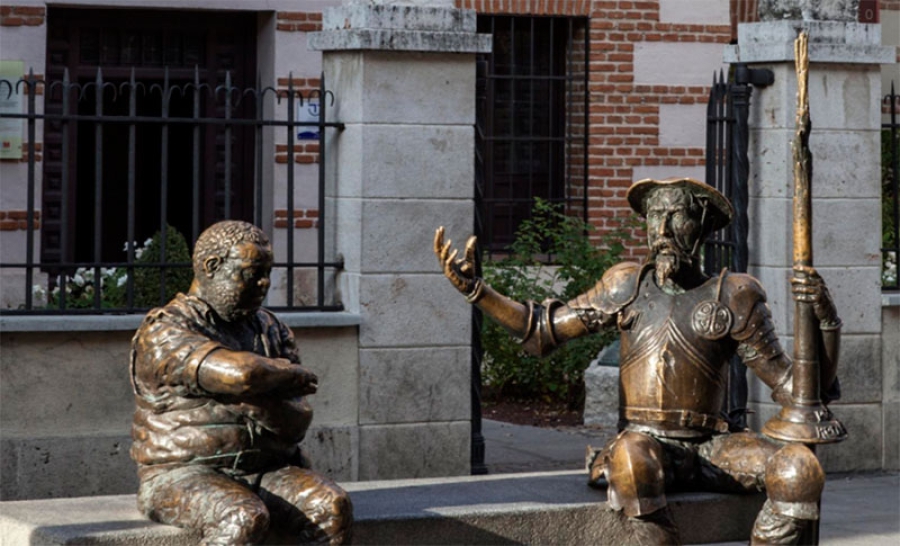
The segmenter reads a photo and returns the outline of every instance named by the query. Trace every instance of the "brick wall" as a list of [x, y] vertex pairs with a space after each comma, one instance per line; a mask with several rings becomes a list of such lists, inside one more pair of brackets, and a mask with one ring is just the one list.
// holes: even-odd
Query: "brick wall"
[[[0, 231], [12, 231], [27, 230], [28, 226], [27, 219], [27, 211], [23, 210], [10, 210], [8, 211], [0, 211]], [[40, 211], [34, 211], [34, 229], [40, 229]]]
[[276, 12], [276, 30], [280, 31], [295, 32], [309, 32], [320, 31], [322, 28], [322, 12]]
[[[597, 237], [620, 227], [619, 220], [632, 214], [624, 195], [634, 180], [634, 169], [641, 167], [698, 167], [704, 165], [705, 142], [698, 142], [693, 147], [660, 145], [660, 105], [706, 105], [710, 89], [708, 85], [637, 85], [634, 58], [636, 45], [644, 43], [670, 44], [674, 47], [690, 43], [728, 44], [736, 34], [736, 23], [756, 19], [756, 0], [731, 0], [731, 24], [714, 25], [660, 23], [660, 1], [600, 0], [567, 2], [546, 0], [457, 0], [457, 6], [488, 14], [588, 16], [590, 42], [588, 204], [589, 221], [597, 228]], [[629, 251], [633, 258], [643, 254], [643, 233], [633, 232], [635, 243]], [[581, 164], [570, 165], [572, 174], [580, 174]], [[578, 111], [582, 103], [579, 96], [571, 107]], [[710, 83], [715, 67], [710, 67]], [[578, 189], [573, 189], [573, 196], [578, 197]]]
[[46, 11], [45, 7], [27, 6], [15, 6], [5, 5], [0, 7], [0, 26], [40, 26], [45, 23]]

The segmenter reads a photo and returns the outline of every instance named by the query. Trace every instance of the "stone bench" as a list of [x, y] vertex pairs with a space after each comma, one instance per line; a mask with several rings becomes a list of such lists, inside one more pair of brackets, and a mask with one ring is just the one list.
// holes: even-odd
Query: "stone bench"
[[[472, 544], [547, 544], [576, 545], [618, 542], [628, 533], [627, 524], [619, 515], [608, 508], [605, 491], [587, 488], [585, 472], [565, 471], [466, 477], [344, 483], [353, 498], [356, 521], [354, 531], [354, 544]], [[1, 502], [0, 507], [0, 543], [14, 545], [38, 544], [43, 545], [82, 544], [113, 546], [186, 546], [198, 543], [198, 536], [179, 529], [147, 521], [136, 511], [134, 495]], [[668, 497], [673, 514], [686, 544], [747, 540], [755, 516], [764, 501], [764, 495], [727, 495], [707, 493], [679, 493]]]

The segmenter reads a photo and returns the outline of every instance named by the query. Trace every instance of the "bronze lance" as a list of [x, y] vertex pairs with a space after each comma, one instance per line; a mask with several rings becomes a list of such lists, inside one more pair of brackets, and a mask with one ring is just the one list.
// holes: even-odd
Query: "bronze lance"
[[[795, 294], [792, 404], [786, 406], [763, 426], [763, 433], [776, 439], [813, 444], [835, 443], [844, 440], [847, 435], [845, 428], [822, 402], [820, 396], [822, 373], [819, 356], [820, 333], [813, 303]], [[793, 268], [795, 280], [802, 282], [807, 275], [804, 271], [813, 268], [811, 177], [812, 179], [812, 155], [809, 148], [809, 138], [811, 126], [808, 96], [808, 34], [803, 30], [794, 43], [795, 63], [798, 85], [795, 135], [792, 144], [794, 190], [793, 195]]]

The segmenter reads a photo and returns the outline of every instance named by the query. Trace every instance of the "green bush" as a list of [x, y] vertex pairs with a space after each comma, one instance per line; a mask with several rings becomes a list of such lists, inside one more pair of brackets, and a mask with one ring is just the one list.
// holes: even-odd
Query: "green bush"
[[[516, 301], [554, 299], [567, 301], [593, 287], [607, 269], [618, 262], [629, 238], [628, 229], [637, 225], [633, 215], [617, 230], [604, 236], [599, 246], [593, 246], [588, 237], [594, 228], [579, 218], [566, 215], [561, 207], [536, 198], [532, 218], [522, 223], [511, 246], [511, 254], [502, 260], [484, 263], [483, 275], [487, 283]], [[565, 402], [573, 409], [582, 407], [584, 398], [584, 371], [600, 350], [615, 339], [616, 333], [612, 331], [583, 337], [567, 343], [543, 359], [525, 354], [520, 345], [494, 320], [485, 320], [482, 329], [482, 340], [485, 356], [482, 372], [487, 392], [499, 397]], [[553, 253], [553, 265], [547, 265], [542, 260], [549, 248]]]
[[[160, 301], [160, 288], [162, 276], [161, 267], [135, 267], [134, 272], [134, 306], [138, 308], [152, 308], [169, 301], [179, 292], [188, 292], [193, 276], [191, 266], [165, 267], [165, 292], [164, 299]], [[165, 263], [182, 263], [191, 264], [191, 255], [188, 245], [183, 235], [171, 226], [167, 226]], [[147, 243], [135, 261], [136, 264], [161, 263], [161, 242], [162, 234], [159, 230]]]

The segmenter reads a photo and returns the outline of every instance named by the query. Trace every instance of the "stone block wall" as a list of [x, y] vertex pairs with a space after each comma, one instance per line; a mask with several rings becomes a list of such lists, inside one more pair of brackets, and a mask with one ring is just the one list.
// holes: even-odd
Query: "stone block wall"
[[[0, 415], [0, 500], [13, 500], [134, 493], [137, 489], [136, 467], [129, 455], [134, 400], [128, 374], [130, 343], [135, 328], [103, 330], [102, 320], [91, 331], [45, 332], [3, 332], [0, 336], [0, 397], [3, 411]], [[314, 410], [313, 425], [302, 444], [317, 470], [344, 482], [358, 480], [360, 435], [357, 420], [359, 402], [356, 327], [294, 328], [303, 362], [319, 376], [319, 392], [309, 398]]]
[[310, 45], [323, 51], [323, 66], [336, 94], [342, 98], [330, 112], [334, 119], [345, 123], [345, 130], [328, 141], [326, 217], [335, 219], [328, 239], [345, 263], [338, 283], [345, 306], [360, 315], [359, 362], [360, 479], [440, 476], [467, 474], [470, 468], [471, 309], [442, 276], [432, 251], [434, 230], [444, 225], [450, 238], [461, 243], [473, 230], [475, 53], [490, 42], [475, 34], [474, 13], [428, 7], [409, 9], [356, 4], [325, 12], [323, 32], [311, 36]]

